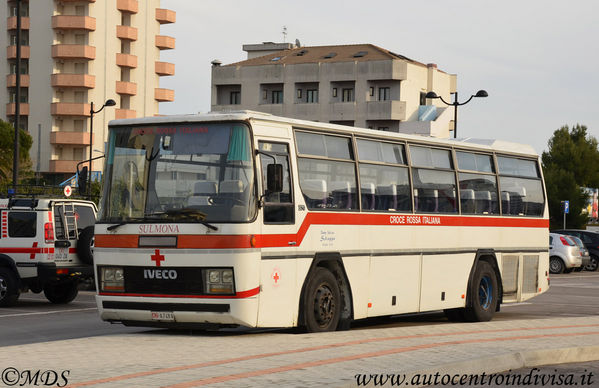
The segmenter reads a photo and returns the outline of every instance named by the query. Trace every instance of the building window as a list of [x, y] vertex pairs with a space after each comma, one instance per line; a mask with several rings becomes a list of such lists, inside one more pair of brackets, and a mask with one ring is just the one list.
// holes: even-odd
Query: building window
[[370, 87], [369, 90], [369, 94], [370, 96], [374, 96], [374, 87]]
[[229, 104], [232, 105], [236, 105], [240, 104], [240, 92], [238, 91], [233, 91], [231, 92], [230, 93], [230, 99]]
[[332, 97], [337, 97], [337, 88], [333, 88], [332, 91]]
[[297, 89], [297, 98], [300, 99], [302, 98], [302, 89]]
[[353, 102], [354, 100], [354, 89], [352, 88], [344, 88], [342, 91], [342, 102]]
[[283, 102], [283, 91], [281, 90], [275, 90], [273, 91], [272, 92], [271, 99], [271, 103], [274, 104], [282, 104]]
[[308, 91], [307, 89], [307, 103], [318, 103], [318, 90], [313, 89], [309, 89]]
[[378, 100], [381, 101], [385, 101], [390, 99], [390, 88], [388, 87], [380, 87], [378, 90]]

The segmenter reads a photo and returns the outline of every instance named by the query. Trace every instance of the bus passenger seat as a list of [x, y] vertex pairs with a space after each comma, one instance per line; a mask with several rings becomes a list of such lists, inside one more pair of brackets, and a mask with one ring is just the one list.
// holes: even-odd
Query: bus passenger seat
[[330, 183], [333, 201], [333, 207], [340, 209], [352, 209], [352, 202], [351, 187], [350, 182], [346, 181], [333, 181]]
[[469, 214], [474, 214], [476, 211], [476, 207], [474, 190], [470, 189], [464, 189], [460, 191], [460, 201], [462, 209], [462, 213]]
[[510, 193], [506, 191], [502, 191], [501, 193], [502, 209], [503, 214], [511, 214], [510, 209]]
[[377, 186], [376, 190], [378, 202], [377, 200], [376, 210], [391, 210], [389, 209], [397, 210], [397, 186], [393, 184], [388, 186]]
[[491, 201], [491, 195], [489, 191], [475, 191], [476, 207], [476, 214], [492, 214]]
[[361, 188], [362, 208], [365, 210], [375, 210], [375, 185], [372, 183], [362, 183]]
[[301, 180], [300, 185], [308, 208], [325, 208], [327, 203], [327, 198], [328, 194], [326, 181], [321, 179], [306, 179], [302, 181]]
[[210, 205], [208, 201], [209, 197], [214, 195], [217, 191], [217, 182], [213, 181], [199, 181], [194, 184], [193, 194], [188, 200], [188, 206], [201, 206]]

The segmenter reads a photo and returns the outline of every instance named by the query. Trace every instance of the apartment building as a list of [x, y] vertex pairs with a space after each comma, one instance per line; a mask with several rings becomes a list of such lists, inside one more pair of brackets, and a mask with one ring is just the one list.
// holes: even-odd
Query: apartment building
[[[22, 128], [28, 130], [34, 141], [31, 151], [32, 165], [54, 182], [73, 175], [78, 162], [89, 158], [90, 146], [94, 156], [100, 156], [107, 138], [108, 120], [156, 115], [159, 111], [159, 103], [174, 101], [174, 91], [158, 87], [160, 77], [174, 75], [175, 64], [160, 61], [160, 50], [175, 49], [175, 38], [159, 34], [161, 25], [175, 22], [176, 16], [174, 11], [160, 8], [160, 0], [21, 0], [21, 64], [20, 123]], [[0, 7], [0, 20], [6, 20], [6, 34], [0, 34], [0, 46], [6, 46], [6, 59], [0, 59], [0, 73], [7, 75], [0, 78], [0, 114], [5, 121], [14, 122], [15, 117], [17, 8], [16, 0], [9, 0]], [[94, 111], [100, 109], [109, 98], [117, 102], [115, 107], [107, 107], [93, 116], [93, 139], [90, 139], [90, 110], [93, 102]], [[103, 158], [93, 162], [93, 171], [102, 171]]]
[[262, 44], [243, 45], [243, 49], [248, 53], [248, 60], [225, 65], [213, 60], [211, 107], [213, 111], [248, 109], [289, 117], [397, 132], [411, 133], [448, 138], [453, 127], [453, 111], [439, 101], [425, 98], [426, 92], [433, 91], [448, 101], [452, 100], [450, 94], [456, 91], [457, 76], [440, 70], [435, 64], [424, 64], [371, 44], [301, 47], [295, 44], [266, 42]]

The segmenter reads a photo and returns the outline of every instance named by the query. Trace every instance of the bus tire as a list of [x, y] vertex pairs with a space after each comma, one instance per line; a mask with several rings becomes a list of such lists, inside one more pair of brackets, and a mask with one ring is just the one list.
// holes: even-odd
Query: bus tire
[[49, 301], [55, 304], [65, 304], [69, 303], [75, 299], [78, 293], [78, 286], [77, 281], [64, 281], [66, 282], [55, 283], [49, 284], [44, 287], [44, 294]]
[[474, 275], [472, 284], [473, 288], [470, 292], [470, 302], [464, 311], [464, 315], [467, 321], [476, 322], [488, 321], [491, 320], [497, 308], [499, 291], [497, 276], [492, 266], [486, 261], [481, 260], [477, 264]]
[[339, 323], [341, 312], [341, 302], [340, 292], [337, 280], [333, 274], [327, 269], [322, 267], [317, 267], [313, 275], [308, 282], [303, 300], [304, 304], [303, 308], [305, 320], [306, 328], [308, 332], [318, 332], [335, 331]]
[[560, 274], [564, 272], [565, 266], [563, 262], [560, 258], [556, 256], [552, 256], [551, 258], [550, 256], [550, 263], [549, 265], [550, 273], [556, 274]]
[[87, 227], [83, 229], [79, 235], [79, 239], [77, 242], [77, 254], [81, 262], [85, 264], [92, 265], [93, 263], [92, 247], [94, 242], [94, 225]]
[[18, 286], [18, 280], [13, 271], [8, 268], [4, 267], [0, 267], [0, 307], [6, 307], [15, 305], [19, 297], [20, 293]]

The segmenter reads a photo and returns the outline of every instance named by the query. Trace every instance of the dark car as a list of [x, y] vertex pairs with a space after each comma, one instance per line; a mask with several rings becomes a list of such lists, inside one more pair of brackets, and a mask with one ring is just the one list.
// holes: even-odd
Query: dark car
[[588, 250], [590, 255], [590, 264], [586, 265], [584, 270], [591, 271], [597, 271], [599, 264], [599, 233], [591, 231], [584, 230], [570, 229], [565, 229], [561, 230], [556, 230], [551, 232], [570, 235], [580, 238], [585, 246]]

